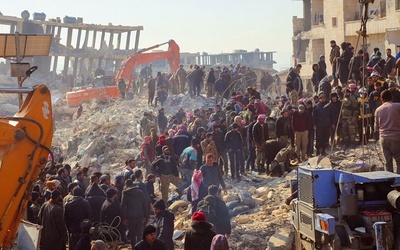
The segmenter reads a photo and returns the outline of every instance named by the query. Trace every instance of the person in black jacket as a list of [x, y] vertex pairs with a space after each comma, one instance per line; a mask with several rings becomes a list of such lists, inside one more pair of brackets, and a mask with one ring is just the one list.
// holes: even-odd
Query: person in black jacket
[[163, 154], [156, 159], [152, 164], [153, 171], [156, 175], [160, 177], [161, 185], [161, 190], [162, 198], [166, 203], [168, 200], [168, 194], [170, 182], [178, 188], [182, 184], [182, 180], [179, 178], [178, 165], [178, 159], [175, 155], [171, 155], [169, 149], [167, 145], [162, 147]]
[[156, 215], [157, 220], [156, 233], [156, 237], [161, 240], [165, 243], [167, 247], [165, 248], [168, 250], [173, 250], [174, 248], [173, 238], [174, 226], [174, 222], [175, 218], [174, 214], [167, 210], [166, 211], [165, 202], [162, 200], [158, 200], [158, 201], [154, 203], [153, 208], [154, 206], [154, 211]]
[[214, 226], [215, 232], [217, 234], [222, 234], [226, 236], [227, 238], [230, 236], [231, 232], [231, 226], [229, 212], [227, 207], [224, 201], [218, 197], [219, 188], [214, 185], [212, 185], [208, 187], [209, 196], [210, 195], [214, 196], [216, 200], [216, 204], [214, 208], [216, 215], [216, 222]]
[[244, 145], [243, 139], [241, 134], [239, 131], [239, 126], [237, 123], [233, 123], [232, 126], [232, 130], [227, 133], [225, 137], [225, 141], [228, 151], [231, 169], [231, 177], [233, 181], [235, 179], [240, 180], [240, 171], [241, 167], [240, 165], [242, 161], [242, 149]]
[[254, 146], [253, 135], [253, 128], [255, 124], [257, 121], [258, 117], [255, 115], [254, 117], [253, 115], [252, 121], [247, 127], [246, 125], [247, 131], [247, 146], [249, 153], [246, 163], [246, 171], [248, 171], [251, 169], [252, 171], [255, 170], [256, 151]]
[[143, 240], [136, 244], [134, 250], [167, 250], [165, 243], [163, 241], [156, 238], [156, 229], [157, 228], [152, 225], [147, 225], [144, 230], [143, 236]]
[[210, 249], [212, 240], [215, 235], [216, 235], [214, 231], [212, 231], [213, 225], [207, 222], [206, 223], [206, 218], [204, 213], [200, 212], [195, 212], [192, 217], [192, 221], [191, 225], [192, 229], [186, 231], [185, 236], [184, 250], [199, 250]]
[[325, 151], [329, 143], [330, 131], [332, 125], [331, 107], [327, 103], [327, 96], [323, 93], [319, 95], [319, 101], [313, 108], [313, 113], [312, 117], [314, 126], [316, 133], [316, 145], [317, 155], [326, 155]]
[[258, 119], [257, 123], [254, 125], [253, 130], [252, 137], [253, 135], [253, 140], [256, 151], [256, 165], [258, 168], [259, 172], [261, 172], [265, 171], [265, 166], [264, 166], [266, 162], [265, 147], [266, 142], [269, 138], [268, 133], [268, 125], [265, 123], [266, 117], [264, 114], [260, 114], [257, 119]]
[[114, 219], [119, 216], [120, 216], [120, 207], [118, 203], [117, 202], [117, 192], [114, 188], [110, 188], [106, 190], [107, 199], [103, 204], [101, 208], [101, 212], [100, 216], [101, 218], [101, 222], [104, 222], [108, 224], [108, 225], [115, 226], [118, 224], [118, 221]]
[[86, 190], [86, 198], [89, 202], [92, 212], [92, 218], [90, 218], [93, 222], [100, 221], [100, 215], [101, 207], [106, 198], [104, 191], [99, 187], [99, 177], [95, 175], [92, 175], [90, 179], [91, 183]]
[[346, 85], [349, 77], [349, 68], [350, 60], [352, 59], [353, 55], [353, 53], [347, 42], [342, 42], [341, 45], [342, 52], [339, 58], [337, 58], [337, 60], [339, 64], [339, 78], [342, 84], [342, 85]]
[[125, 184], [127, 189], [123, 191], [121, 205], [121, 215], [123, 223], [128, 226], [131, 243], [132, 250], [138, 241], [139, 241], [143, 234], [143, 223], [149, 215], [148, 204], [143, 192], [139, 189], [138, 185], [134, 185], [134, 182], [131, 180], [126, 180]]
[[69, 235], [69, 249], [75, 249], [76, 245], [80, 238], [82, 232], [80, 225], [83, 220], [92, 218], [92, 211], [88, 201], [83, 197], [83, 190], [77, 187], [73, 191], [73, 197], [65, 203], [64, 214], [64, 218], [65, 222]]

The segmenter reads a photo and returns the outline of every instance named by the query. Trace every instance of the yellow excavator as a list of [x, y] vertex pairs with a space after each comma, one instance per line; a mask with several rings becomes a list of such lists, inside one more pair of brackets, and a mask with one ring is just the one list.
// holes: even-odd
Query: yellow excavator
[[[0, 222], [0, 249], [10, 249], [14, 243], [19, 225], [27, 206], [30, 196], [33, 184], [37, 178], [39, 173], [47, 164], [53, 133], [53, 124], [51, 98], [50, 91], [46, 85], [41, 85], [32, 87], [20, 87], [10, 88], [0, 87], [0, 93], [20, 95], [26, 95], [18, 112], [13, 117], [1, 117], [0, 120]], [[34, 71], [35, 67], [28, 69], [27, 75]]]

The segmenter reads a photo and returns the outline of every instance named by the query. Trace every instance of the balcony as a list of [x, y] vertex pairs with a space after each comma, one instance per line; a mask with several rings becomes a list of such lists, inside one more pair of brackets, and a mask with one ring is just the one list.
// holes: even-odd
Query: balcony
[[[386, 31], [386, 20], [385, 18], [381, 18], [379, 19], [369, 19], [367, 23], [367, 34], [378, 34], [385, 33]], [[361, 26], [361, 22], [359, 21], [348, 21], [350, 22], [345, 22], [345, 36], [353, 36], [357, 35], [356, 31], [359, 31]]]

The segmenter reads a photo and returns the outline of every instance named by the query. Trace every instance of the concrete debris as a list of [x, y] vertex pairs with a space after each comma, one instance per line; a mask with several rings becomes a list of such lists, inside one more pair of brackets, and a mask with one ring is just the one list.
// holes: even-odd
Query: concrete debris
[[[115, 176], [120, 173], [125, 164], [125, 160], [133, 158], [138, 154], [142, 139], [139, 134], [138, 123], [144, 112], [150, 110], [157, 116], [157, 109], [147, 106], [147, 98], [135, 96], [133, 100], [117, 100], [103, 105], [95, 101], [83, 104], [83, 112], [79, 118], [76, 114], [61, 114], [56, 117], [56, 129], [53, 141], [53, 147], [58, 147], [64, 157], [64, 162], [73, 166], [77, 163], [81, 166], [91, 166], [90, 171], [99, 171], [108, 172]], [[229, 238], [230, 249], [237, 250], [272, 249], [291, 249], [293, 238], [293, 233], [289, 215], [290, 207], [285, 204], [285, 199], [291, 195], [290, 180], [296, 179], [296, 170], [279, 177], [272, 177], [250, 173], [239, 182], [232, 182], [227, 179], [228, 194], [223, 196], [231, 215], [232, 233]], [[314, 157], [299, 165], [331, 167], [354, 171], [365, 170], [373, 166], [382, 166], [376, 144], [372, 143], [365, 146], [365, 155], [370, 154], [371, 163], [363, 158], [361, 148], [344, 151], [339, 150], [332, 154], [330, 159], [325, 157]], [[183, 107], [186, 112], [202, 107], [206, 108], [215, 106], [213, 102], [202, 97], [191, 98], [185, 95], [169, 96], [164, 108], [166, 115], [169, 116], [176, 113], [179, 107]], [[177, 233], [190, 228], [191, 219], [188, 215], [190, 206], [184, 195], [181, 200], [176, 201], [169, 207], [174, 213], [176, 217], [174, 227]], [[183, 249], [183, 236], [175, 240], [177, 249]], [[56, 106], [61, 107], [66, 104], [58, 101]], [[78, 171], [74, 167], [73, 171]], [[158, 183], [156, 189], [158, 193]]]

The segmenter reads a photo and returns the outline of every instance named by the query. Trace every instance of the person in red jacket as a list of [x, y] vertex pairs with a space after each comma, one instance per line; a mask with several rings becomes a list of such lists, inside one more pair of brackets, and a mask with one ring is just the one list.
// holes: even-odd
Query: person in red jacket
[[312, 121], [310, 116], [306, 110], [305, 112], [305, 106], [303, 105], [299, 105], [298, 111], [296, 110], [293, 115], [292, 118], [292, 126], [295, 136], [296, 155], [300, 161], [300, 151], [301, 153], [301, 160], [303, 161], [307, 160], [306, 155], [308, 143], [308, 134], [312, 127]]

